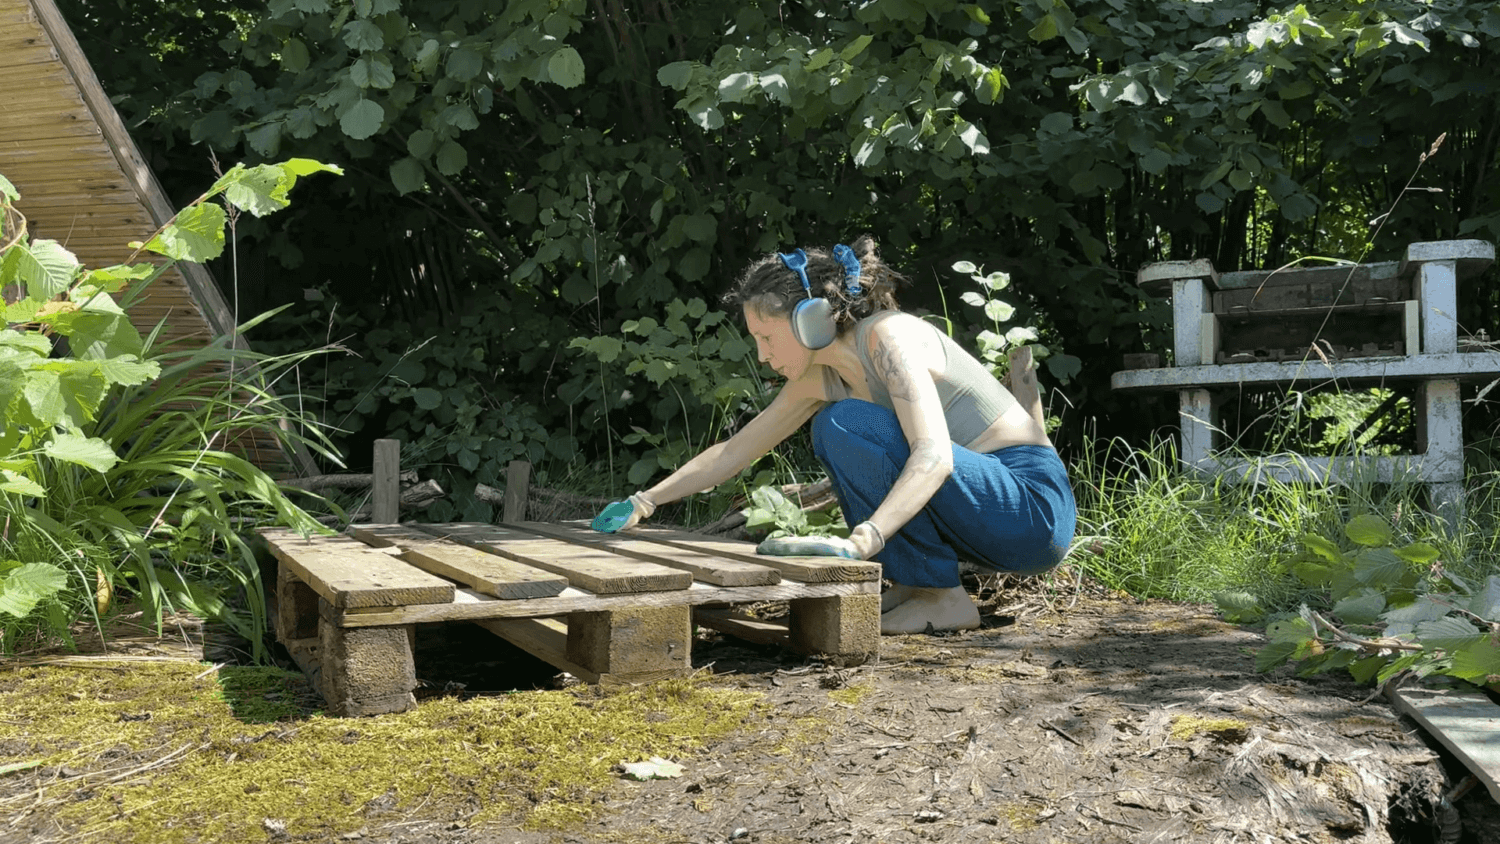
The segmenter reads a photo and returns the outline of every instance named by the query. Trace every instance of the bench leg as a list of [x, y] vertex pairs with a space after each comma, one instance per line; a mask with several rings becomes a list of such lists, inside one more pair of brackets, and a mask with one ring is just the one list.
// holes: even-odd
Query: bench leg
[[576, 612], [568, 615], [566, 653], [567, 658], [606, 679], [631, 682], [683, 675], [691, 669], [692, 624], [690, 606], [657, 607], [591, 612]]
[[332, 713], [339, 716], [360, 716], [406, 711], [415, 705], [414, 690], [416, 683], [412, 645], [413, 626], [339, 628], [330, 619], [331, 612], [326, 602], [319, 601], [320, 621], [319, 627], [321, 670], [321, 691]]
[[880, 594], [869, 594], [834, 597], [793, 599], [790, 603], [790, 637], [792, 649], [802, 654], [826, 656], [843, 665], [859, 665], [878, 655], [880, 635]]
[[300, 580], [282, 564], [277, 567], [276, 600], [274, 620], [276, 637], [284, 644], [296, 640], [311, 638], [318, 635], [318, 596], [311, 588]]

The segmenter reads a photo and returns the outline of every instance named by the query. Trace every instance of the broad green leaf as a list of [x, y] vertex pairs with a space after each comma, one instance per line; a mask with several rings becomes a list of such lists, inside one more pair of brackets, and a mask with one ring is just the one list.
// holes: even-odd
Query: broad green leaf
[[27, 563], [10, 571], [0, 583], [0, 611], [18, 618], [23, 618], [30, 614], [40, 602], [63, 590], [67, 584], [67, 574], [62, 568], [46, 563]]
[[[8, 330], [0, 330], [0, 348], [23, 349], [45, 359], [52, 352], [52, 342], [45, 336], [39, 333]], [[10, 395], [14, 393], [0, 391], [0, 395]]]
[[384, 46], [384, 38], [378, 26], [368, 20], [353, 20], [346, 24], [342, 32], [342, 37], [349, 48], [359, 52], [369, 52], [379, 50]]
[[419, 159], [428, 159], [436, 149], [436, 134], [430, 129], [421, 129], [411, 133], [408, 137], [407, 144], [407, 151], [413, 157]]
[[258, 217], [273, 213], [287, 206], [290, 202], [287, 193], [291, 182], [281, 166], [264, 164], [249, 168], [237, 167], [216, 183], [223, 188], [225, 198], [231, 205]]
[[147, 249], [167, 256], [175, 260], [184, 260], [202, 263], [218, 257], [223, 252], [226, 217], [223, 207], [213, 202], [204, 202], [181, 211], [174, 222], [168, 225], [146, 245]]
[[1487, 684], [1491, 676], [1500, 675], [1500, 649], [1487, 635], [1482, 640], [1474, 642], [1454, 652], [1452, 656], [1451, 673], [1455, 676], [1479, 684]]
[[684, 89], [690, 80], [698, 63], [689, 61], [678, 61], [663, 66], [657, 70], [657, 79], [660, 84], [678, 90]]
[[455, 175], [463, 171], [467, 164], [468, 154], [464, 147], [455, 141], [450, 140], [444, 142], [438, 150], [435, 159], [435, 163], [439, 171], [445, 175]]
[[1284, 663], [1291, 658], [1298, 648], [1298, 643], [1287, 641], [1273, 642], [1258, 650], [1255, 656], [1255, 669], [1261, 673], [1268, 672]]
[[867, 34], [859, 36], [852, 42], [840, 51], [840, 58], [846, 62], [852, 62], [852, 60], [864, 52], [873, 40], [872, 36]]
[[1235, 623], [1254, 623], [1265, 617], [1265, 611], [1256, 596], [1246, 592], [1227, 591], [1215, 594], [1215, 603], [1226, 620]]
[[278, 165], [283, 171], [291, 176], [294, 180], [298, 178], [316, 173], [327, 172], [336, 175], [342, 175], [344, 171], [341, 167], [316, 161], [312, 159], [302, 158], [291, 158]]
[[1005, 322], [1011, 319], [1014, 314], [1015, 310], [1014, 306], [997, 299], [990, 299], [985, 304], [983, 309], [986, 317], [996, 322]]
[[365, 88], [390, 89], [395, 83], [395, 74], [389, 58], [385, 54], [376, 53], [363, 56], [350, 67], [350, 78], [358, 87]]
[[[804, 66], [804, 69], [809, 72], [821, 69], [829, 64], [835, 54], [831, 48], [823, 48], [814, 54]], [[673, 87], [682, 87], [674, 85]]]
[[421, 191], [425, 185], [425, 171], [420, 162], [413, 157], [404, 157], [393, 164], [390, 169], [390, 177], [393, 184], [401, 195]]
[[68, 289], [81, 267], [75, 256], [54, 240], [43, 239], [28, 243], [23, 241], [6, 250], [0, 278], [17, 280], [25, 286], [27, 297], [40, 301], [51, 300]]
[[275, 156], [279, 151], [282, 128], [282, 124], [278, 122], [269, 122], [262, 125], [245, 133], [246, 142], [258, 153], [267, 158]]
[[1414, 631], [1417, 641], [1429, 650], [1435, 648], [1451, 651], [1460, 650], [1482, 639], [1489, 639], [1489, 634], [1476, 628], [1473, 623], [1463, 618], [1452, 616], [1446, 616], [1439, 619], [1418, 624]]
[[553, 53], [547, 62], [548, 74], [551, 81], [564, 88], [573, 88], [582, 84], [585, 80], [585, 65], [579, 53], [572, 47], [564, 46]]
[[1470, 600], [1468, 608], [1473, 614], [1489, 622], [1500, 622], [1500, 575], [1491, 575], [1486, 578], [1484, 586]]
[[373, 135], [380, 129], [385, 117], [385, 110], [381, 105], [371, 100], [361, 99], [344, 112], [340, 118], [340, 129], [348, 136], [356, 140], [362, 140]]
[[102, 439], [74, 434], [58, 434], [44, 446], [44, 452], [52, 459], [89, 468], [101, 473], [107, 472], [120, 460], [113, 449]]
[[302, 40], [297, 38], [290, 38], [281, 47], [281, 62], [283, 70], [298, 75], [307, 69], [310, 59], [308, 48]]
[[46, 491], [41, 485], [19, 473], [8, 469], [0, 469], [0, 492], [28, 497], [46, 498]]
[[20, 199], [20, 195], [12, 183], [2, 175], [0, 175], [0, 195], [9, 200], [15, 201]]
[[483, 69], [483, 57], [477, 52], [465, 48], [461, 48], [451, 52], [445, 65], [445, 72], [448, 77], [463, 82], [467, 82], [479, 76]]
[[1309, 551], [1330, 563], [1342, 563], [1344, 559], [1337, 545], [1322, 536], [1315, 534], [1306, 534], [1301, 537], [1302, 543]]
[[1419, 624], [1436, 620], [1445, 616], [1450, 612], [1450, 608], [1425, 595], [1409, 605], [1388, 610], [1382, 617], [1387, 626], [1385, 636], [1408, 635]]
[[1312, 626], [1307, 620], [1299, 617], [1272, 622], [1267, 628], [1266, 635], [1271, 642], [1285, 642], [1297, 644], [1312, 638]]
[[1353, 573], [1360, 582], [1377, 586], [1386, 586], [1395, 585], [1408, 570], [1408, 564], [1395, 555], [1388, 547], [1375, 547], [1362, 549], [1355, 557]]
[[413, 401], [420, 408], [424, 410], [435, 410], [442, 404], [443, 396], [439, 390], [428, 387], [417, 388], [413, 393]]
[[1375, 624], [1386, 607], [1386, 601], [1384, 595], [1377, 591], [1355, 596], [1346, 597], [1335, 604], [1332, 611], [1348, 624], [1368, 625]]
[[1394, 549], [1394, 553], [1403, 560], [1422, 565], [1428, 564], [1440, 558], [1440, 551], [1430, 544], [1423, 542], [1414, 542], [1406, 546]]
[[1349, 673], [1357, 682], [1368, 683], [1372, 681], [1380, 670], [1390, 661], [1388, 656], [1374, 656], [1357, 660], [1348, 666]]
[[90, 271], [82, 278], [80, 286], [91, 286], [109, 293], [117, 293], [124, 289], [133, 281], [140, 281], [150, 278], [158, 269], [155, 265], [143, 263], [132, 265], [118, 265]]
[[1345, 533], [1349, 539], [1357, 544], [1369, 547], [1390, 545], [1394, 537], [1390, 524], [1386, 520], [1374, 515], [1366, 514], [1354, 518], [1345, 527]]

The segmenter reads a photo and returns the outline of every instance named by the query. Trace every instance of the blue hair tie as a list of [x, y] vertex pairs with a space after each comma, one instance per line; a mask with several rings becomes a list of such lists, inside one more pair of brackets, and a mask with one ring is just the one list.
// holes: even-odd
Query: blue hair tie
[[844, 268], [847, 292], [852, 296], [858, 296], [863, 292], [860, 282], [861, 272], [861, 265], [850, 246], [839, 244], [833, 247], [833, 256]]
[[799, 276], [802, 285], [811, 298], [812, 293], [810, 282], [806, 269], [808, 259], [803, 249], [799, 248], [790, 254], [778, 253], [779, 257], [786, 267]]

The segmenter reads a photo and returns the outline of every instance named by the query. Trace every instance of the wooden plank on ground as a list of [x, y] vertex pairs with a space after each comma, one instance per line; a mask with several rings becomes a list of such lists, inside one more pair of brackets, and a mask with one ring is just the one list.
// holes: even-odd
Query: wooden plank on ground
[[347, 532], [360, 541], [375, 547], [394, 547], [401, 550], [400, 559], [429, 572], [466, 584], [472, 588], [505, 600], [551, 597], [560, 594], [569, 584], [565, 577], [504, 558], [470, 546], [443, 540], [409, 526], [399, 525], [354, 525]]
[[1436, 689], [1387, 686], [1387, 695], [1397, 710], [1411, 717], [1453, 753], [1484, 784], [1495, 799], [1500, 800], [1500, 709], [1484, 691], [1476, 689]]
[[570, 584], [600, 595], [686, 590], [692, 583], [692, 574], [657, 564], [631, 559], [600, 549], [587, 548], [505, 527], [479, 523], [450, 524], [417, 526], [430, 534], [461, 543], [566, 577]]
[[715, 630], [755, 644], [785, 646], [790, 645], [790, 633], [787, 625], [753, 618], [728, 609], [699, 608], [694, 611], [694, 621], [700, 626]]
[[621, 535], [778, 569], [785, 577], [808, 583], [869, 581], [881, 579], [881, 567], [879, 563], [830, 557], [782, 557], [757, 555], [751, 543], [725, 539], [678, 530], [646, 526], [639, 526]]
[[630, 533], [610, 534], [575, 525], [539, 522], [521, 522], [508, 527], [588, 547], [601, 548], [617, 554], [690, 572], [696, 580], [720, 586], [750, 586], [775, 584], [781, 581], [781, 572], [768, 566], [634, 538]]
[[275, 557], [335, 609], [347, 609], [452, 603], [456, 591], [454, 584], [349, 537], [303, 537], [295, 531], [282, 528], [265, 528], [258, 531]]

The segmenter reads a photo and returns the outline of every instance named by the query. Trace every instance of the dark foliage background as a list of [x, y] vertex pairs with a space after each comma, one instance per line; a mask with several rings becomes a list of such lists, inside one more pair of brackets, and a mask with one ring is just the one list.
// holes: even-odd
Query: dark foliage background
[[[1134, 271], [1148, 261], [1209, 257], [1222, 272], [1304, 259], [1397, 260], [1410, 241], [1500, 235], [1500, 181], [1492, 176], [1500, 137], [1500, 11], [1494, 4], [1384, 0], [1283, 5], [1252, 0], [1213, 2], [875, 0], [867, 3], [572, 0], [271, 0], [59, 0], [81, 43], [175, 202], [189, 201], [214, 165], [306, 156], [343, 165], [347, 173], [268, 221], [240, 220], [236, 256], [213, 267], [243, 318], [288, 301], [302, 303], [256, 333], [270, 350], [338, 341], [354, 352], [302, 373], [301, 389], [358, 465], [372, 438], [395, 435], [453, 494], [434, 516], [488, 516], [466, 493], [474, 483], [502, 484], [504, 463], [523, 454], [546, 467], [603, 466], [588, 483], [621, 491], [729, 430], [763, 398], [751, 350], [713, 306], [725, 283], [757, 253], [873, 233], [914, 282], [906, 304], [946, 315], [971, 339], [985, 319], [958, 299], [972, 282], [950, 268], [959, 259], [1012, 274], [1016, 324], [1037, 326], [1056, 366], [1044, 372], [1064, 451], [1097, 434], [1141, 440], [1174, 424], [1171, 399], [1111, 394], [1106, 385], [1124, 353], [1165, 348], [1167, 307], [1135, 288]], [[1494, 270], [1461, 292], [1465, 329], [1494, 326]], [[1474, 405], [1466, 425], [1477, 442], [1495, 427], [1487, 405]], [[1067, 382], [1069, 355], [1083, 363]]]

